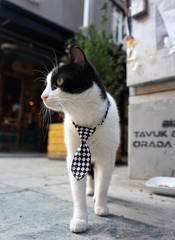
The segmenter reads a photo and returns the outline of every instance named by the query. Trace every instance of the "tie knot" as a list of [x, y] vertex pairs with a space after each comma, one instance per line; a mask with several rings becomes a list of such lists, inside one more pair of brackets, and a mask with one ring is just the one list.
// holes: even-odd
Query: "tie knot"
[[93, 130], [92, 128], [77, 126], [78, 125], [75, 126], [80, 137], [82, 142], [85, 143], [86, 143], [89, 137], [94, 133], [96, 129], [94, 128]]

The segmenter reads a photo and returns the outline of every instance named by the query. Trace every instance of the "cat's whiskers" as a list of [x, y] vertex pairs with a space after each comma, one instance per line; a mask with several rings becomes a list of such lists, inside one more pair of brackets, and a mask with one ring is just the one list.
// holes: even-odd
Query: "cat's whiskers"
[[58, 66], [58, 61], [55, 50], [54, 49], [53, 47], [52, 50], [54, 54], [55, 66]]
[[40, 73], [46, 78], [48, 74], [48, 72], [43, 71], [36, 69], [34, 69], [34, 72], [36, 72]]
[[44, 104], [42, 104], [41, 107], [40, 114], [42, 122], [41, 126], [43, 134], [44, 141], [46, 139], [48, 130], [48, 127], [51, 122], [51, 120], [52, 110], [51, 110], [47, 108], [46, 108]]
[[40, 76], [41, 77], [39, 77], [35, 79], [34, 78], [34, 82], [44, 82], [45, 84], [45, 78]]
[[42, 104], [41, 107], [40, 114], [42, 122], [42, 126], [45, 126], [43, 125], [47, 124], [47, 118], [49, 110], [49, 109], [44, 106], [44, 104]]
[[57, 104], [57, 111], [61, 111], [60, 109], [60, 105], [62, 107], [62, 111], [65, 111], [65, 108], [63, 104], [59, 103], [59, 107]]
[[[51, 58], [45, 55], [44, 57], [48, 59], [51, 63], [53, 67], [51, 68], [55, 68], [57, 65], [56, 64], [58, 63], [54, 63]], [[57, 62], [57, 61], [56, 60], [56, 62]], [[49, 74], [49, 71], [48, 72]]]
[[42, 64], [46, 70], [47, 75], [48, 75], [50, 71], [49, 71], [47, 67], [43, 62]]

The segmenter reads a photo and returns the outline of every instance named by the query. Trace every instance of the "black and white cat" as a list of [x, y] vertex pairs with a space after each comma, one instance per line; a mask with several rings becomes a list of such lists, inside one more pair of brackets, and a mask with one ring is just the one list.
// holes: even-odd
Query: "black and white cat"
[[[72, 192], [74, 207], [73, 217], [70, 223], [70, 228], [72, 232], [84, 232], [88, 227], [88, 219], [86, 201], [86, 194], [90, 195], [94, 195], [94, 213], [100, 216], [105, 216], [109, 214], [109, 210], [107, 206], [107, 193], [115, 161], [116, 151], [118, 147], [120, 139], [119, 119], [118, 112], [115, 101], [105, 90], [93, 66], [88, 61], [83, 51], [78, 47], [72, 46], [70, 50], [70, 63], [61, 67], [57, 66], [48, 74], [46, 79], [47, 85], [41, 96], [42, 100], [46, 107], [55, 111], [63, 111], [65, 114], [64, 126], [65, 136], [65, 143], [67, 147], [67, 162]], [[95, 129], [95, 131], [89, 138], [87, 142], [91, 153], [91, 161], [94, 167], [94, 184], [92, 178], [88, 174], [79, 181], [75, 178], [71, 170], [72, 163], [74, 156], [81, 141], [75, 125]], [[87, 181], [87, 189], [86, 186], [86, 177]]]

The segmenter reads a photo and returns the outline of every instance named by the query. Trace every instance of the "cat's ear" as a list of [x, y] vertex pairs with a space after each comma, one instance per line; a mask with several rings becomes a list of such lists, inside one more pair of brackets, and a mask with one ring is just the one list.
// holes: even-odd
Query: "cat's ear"
[[88, 63], [86, 56], [82, 49], [73, 45], [72, 47], [71, 45], [70, 52], [70, 62], [73, 64], [75, 64], [83, 70], [84, 69], [87, 67]]

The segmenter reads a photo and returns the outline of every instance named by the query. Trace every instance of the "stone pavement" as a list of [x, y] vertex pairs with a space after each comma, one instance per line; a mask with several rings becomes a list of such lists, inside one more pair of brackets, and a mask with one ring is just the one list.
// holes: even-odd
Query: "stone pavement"
[[113, 175], [108, 195], [108, 203], [111, 214], [107, 217], [99, 217], [94, 215], [93, 208], [93, 202], [91, 197], [87, 197], [88, 210], [89, 214], [89, 228], [85, 233], [77, 234], [73, 234], [69, 229], [69, 223], [72, 213], [72, 205], [70, 188], [65, 161], [48, 160], [46, 157], [31, 157], [30, 155], [9, 157], [0, 154], [0, 240], [28, 240], [32, 239], [43, 240], [66, 240], [70, 239], [77, 240], [85, 239], [96, 240], [109, 240], [118, 239], [131, 240], [135, 239], [144, 240], [150, 239], [175, 240], [175, 198], [156, 195], [149, 192], [145, 187], [145, 181], [132, 180], [127, 178], [127, 166], [116, 166]]

